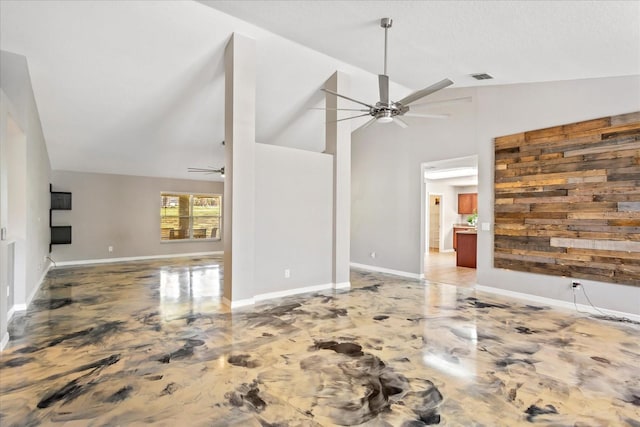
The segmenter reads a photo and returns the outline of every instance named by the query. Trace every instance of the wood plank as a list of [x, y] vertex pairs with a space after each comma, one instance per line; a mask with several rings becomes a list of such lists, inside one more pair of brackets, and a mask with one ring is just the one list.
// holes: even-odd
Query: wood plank
[[529, 131], [524, 133], [525, 141], [531, 141], [537, 139], [553, 137], [564, 137], [564, 131], [563, 126], [555, 126], [553, 127], [547, 128], [533, 131]]
[[[529, 208], [531, 212], [566, 212], [570, 213], [577, 212], [584, 213], [595, 212], [599, 213], [612, 212], [617, 212], [617, 202], [588, 202], [586, 203], [572, 203], [568, 204], [564, 203], [549, 203], [531, 204]], [[518, 206], [516, 203], [514, 206]]]
[[563, 126], [563, 130], [564, 134], [573, 134], [593, 130], [607, 128], [611, 126], [611, 119], [612, 118], [608, 117], [585, 121], [569, 124]]
[[495, 148], [500, 149], [516, 147], [523, 145], [525, 141], [525, 137], [524, 132], [515, 134], [501, 137], [494, 139]]
[[618, 202], [618, 204], [617, 208], [618, 212], [640, 212], [640, 202], [636, 201], [631, 201], [633, 202], [624, 201], [626, 202]]
[[629, 141], [613, 147], [609, 144], [599, 144], [592, 147], [588, 148], [566, 151], [564, 153], [564, 157], [582, 156], [592, 154], [607, 153], [612, 151], [623, 150], [635, 150], [640, 149], [640, 142], [635, 138], [627, 138]]
[[640, 123], [640, 112], [633, 112], [624, 114], [611, 117], [611, 125], [612, 127], [630, 124]]
[[554, 237], [550, 239], [550, 246], [555, 247], [588, 249], [614, 251], [619, 251], [640, 252], [640, 242], [609, 240], [583, 239]]

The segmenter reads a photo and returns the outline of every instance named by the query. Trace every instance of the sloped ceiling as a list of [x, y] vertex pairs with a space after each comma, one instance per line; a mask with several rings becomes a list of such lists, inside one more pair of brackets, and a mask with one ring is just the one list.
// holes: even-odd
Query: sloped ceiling
[[[395, 19], [390, 35], [389, 73], [394, 83], [390, 92], [396, 99], [448, 76], [459, 86], [512, 83], [640, 74], [640, 2], [583, 2], [567, 1], [470, 2], [356, 1], [340, 2], [238, 1], [0, 1], [0, 48], [27, 57], [53, 169], [185, 178], [194, 178], [185, 171], [190, 166], [222, 166], [224, 73], [222, 60], [224, 47], [234, 31], [257, 39], [257, 141], [317, 151], [324, 150], [324, 116], [308, 107], [322, 106], [323, 96], [318, 90], [333, 71], [339, 69], [351, 75], [353, 97], [373, 102], [377, 96], [376, 74], [382, 69], [383, 32], [379, 27], [379, 18], [389, 16]], [[489, 72], [497, 79], [483, 84], [468, 77], [473, 72]], [[363, 121], [353, 121], [354, 129]], [[216, 179], [208, 175], [195, 178]]]

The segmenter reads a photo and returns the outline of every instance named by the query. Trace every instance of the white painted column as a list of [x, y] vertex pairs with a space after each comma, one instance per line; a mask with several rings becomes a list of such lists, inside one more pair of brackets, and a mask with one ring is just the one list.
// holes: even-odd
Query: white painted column
[[[326, 147], [325, 152], [333, 155], [334, 162], [333, 187], [333, 261], [332, 279], [335, 288], [341, 288], [350, 287], [350, 226], [351, 196], [350, 192], [351, 184], [351, 122], [347, 121], [335, 122], [338, 118], [338, 112], [334, 110], [326, 110]], [[349, 80], [347, 74], [337, 71], [325, 82], [325, 88], [341, 94], [349, 95]], [[348, 101], [327, 93], [326, 98], [326, 108], [354, 108]]]
[[234, 33], [225, 48], [225, 175], [223, 208], [224, 256], [224, 282], [223, 301], [232, 307], [244, 305], [252, 303], [255, 263], [254, 236], [255, 224], [255, 128], [256, 68], [256, 48], [254, 39]]

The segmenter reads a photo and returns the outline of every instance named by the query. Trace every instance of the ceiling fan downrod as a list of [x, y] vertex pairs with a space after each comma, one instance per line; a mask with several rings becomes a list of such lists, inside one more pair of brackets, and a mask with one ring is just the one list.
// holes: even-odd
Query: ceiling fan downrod
[[385, 32], [384, 49], [384, 70], [383, 74], [387, 76], [387, 55], [388, 33], [388, 29], [392, 27], [393, 20], [390, 18], [382, 18], [380, 24], [381, 27], [384, 28]]

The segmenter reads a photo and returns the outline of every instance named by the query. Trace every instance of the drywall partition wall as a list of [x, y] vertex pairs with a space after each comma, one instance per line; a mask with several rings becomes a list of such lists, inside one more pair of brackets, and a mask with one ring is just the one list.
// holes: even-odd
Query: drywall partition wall
[[243, 304], [253, 296], [251, 289], [254, 283], [255, 261], [254, 235], [255, 219], [255, 170], [256, 86], [256, 47], [255, 40], [234, 32], [225, 49], [225, 171], [227, 176], [224, 187], [225, 198], [229, 199], [229, 203], [224, 205], [224, 230], [226, 237], [224, 248], [224, 258], [225, 270], [223, 288], [223, 301], [232, 306]]
[[[375, 123], [364, 129], [359, 129], [352, 134], [351, 261], [351, 262], [403, 272], [415, 276], [422, 274], [424, 261], [422, 244], [425, 231], [421, 226], [425, 213], [420, 201], [426, 190], [422, 173], [422, 163], [469, 156], [477, 154], [475, 142], [475, 99], [471, 102], [452, 105], [445, 112], [452, 113], [448, 120], [424, 119], [410, 117], [406, 119], [410, 126], [404, 129], [391, 123], [387, 124]], [[441, 100], [475, 95], [475, 89], [446, 89], [429, 97], [429, 100]], [[370, 257], [371, 252], [377, 253], [375, 258]]]
[[[332, 280], [336, 288], [350, 287], [350, 241], [351, 163], [351, 124], [345, 120], [339, 121], [337, 108], [350, 108], [349, 102], [330, 93], [326, 93], [325, 103], [326, 107], [326, 124], [325, 128], [326, 144], [325, 153], [331, 154], [333, 159], [333, 267]], [[350, 93], [350, 79], [344, 72], [336, 71], [325, 83], [325, 89], [341, 94]]]
[[[54, 190], [71, 192], [73, 196], [73, 209], [69, 211], [56, 211], [55, 222], [72, 225], [72, 245], [53, 245], [52, 258], [56, 261], [78, 261], [133, 257], [222, 251], [223, 245], [221, 241], [160, 241], [160, 220], [161, 192], [209, 193], [223, 194], [223, 183], [194, 180], [186, 180], [64, 171], [52, 171], [52, 182]], [[113, 246], [113, 253], [108, 251], [109, 246]]]
[[[37, 107], [34, 96], [26, 58], [23, 56], [0, 50], [0, 86], [1, 90], [0, 107], [0, 144], [5, 145], [7, 138], [9, 114], [24, 134], [27, 168], [25, 181], [27, 210], [24, 225], [26, 230], [24, 242], [24, 285], [14, 290], [14, 309], [24, 309], [33, 297], [49, 265], [43, 260], [48, 251], [49, 235], [48, 222], [49, 201], [48, 186], [50, 171], [50, 164]], [[4, 147], [0, 156], [0, 169], [2, 192], [1, 198], [4, 204], [0, 218], [0, 227], [7, 227], [6, 203], [7, 199], [6, 165], [2, 162], [6, 161]], [[6, 336], [6, 314], [11, 307], [7, 307], [3, 297], [4, 303], [0, 303], [0, 316], [5, 322], [0, 328], [0, 340]], [[1, 281], [6, 280], [6, 258], [1, 261], [2, 270]], [[7, 254], [6, 247], [0, 251], [0, 257], [5, 258]], [[6, 290], [6, 282], [0, 286], [2, 293]], [[6, 246], [6, 241], [0, 243], [0, 246]]]
[[[332, 279], [332, 240], [333, 156], [319, 153], [263, 144], [255, 144], [256, 183], [255, 266], [255, 281], [253, 295], [326, 285], [330, 286]], [[287, 269], [289, 278], [284, 276]]]
[[[450, 111], [451, 120], [418, 122], [415, 118], [408, 129], [380, 126], [357, 130], [353, 135], [352, 168], [352, 261], [396, 270], [420, 273], [420, 251], [421, 233], [419, 171], [414, 171], [418, 162], [452, 158], [478, 154], [479, 231], [478, 236], [478, 283], [485, 286], [573, 303], [573, 293], [566, 278], [493, 268], [493, 230], [483, 231], [481, 225], [493, 226], [494, 137], [520, 132], [524, 129], [536, 129], [640, 110], [640, 75], [597, 79], [482, 87], [474, 89], [444, 89], [443, 97], [473, 96], [473, 103], [460, 105]], [[587, 280], [581, 280], [591, 299], [599, 307], [631, 313], [640, 313], [640, 288]], [[578, 302], [588, 304], [582, 294], [578, 294]], [[372, 261], [368, 254], [375, 250], [378, 256]]]
[[640, 112], [623, 115], [602, 118], [543, 129], [523, 132], [495, 139], [494, 267], [640, 286]]

